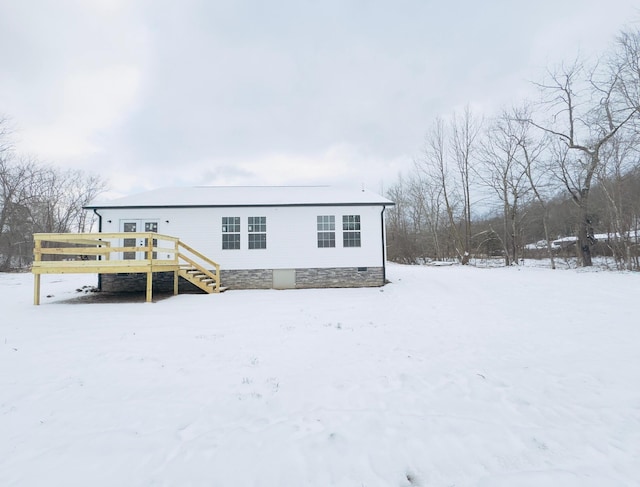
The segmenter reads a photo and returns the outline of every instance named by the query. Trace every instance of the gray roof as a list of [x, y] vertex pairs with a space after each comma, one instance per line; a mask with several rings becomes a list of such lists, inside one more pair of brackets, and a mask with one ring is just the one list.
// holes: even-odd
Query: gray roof
[[185, 187], [163, 188], [102, 202], [92, 202], [84, 207], [88, 209], [115, 208], [188, 207], [241, 207], [264, 206], [333, 206], [370, 205], [387, 206], [394, 205], [392, 201], [368, 190], [331, 187], [326, 186], [199, 186], [197, 187]]

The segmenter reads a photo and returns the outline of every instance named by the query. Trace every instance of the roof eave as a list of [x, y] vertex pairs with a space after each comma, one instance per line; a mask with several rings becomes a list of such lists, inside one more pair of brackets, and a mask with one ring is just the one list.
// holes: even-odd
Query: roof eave
[[227, 204], [223, 205], [217, 204], [193, 205], [111, 205], [107, 204], [101, 205], [88, 205], [82, 207], [87, 210], [102, 209], [145, 209], [160, 208], [164, 209], [173, 208], [245, 208], [284, 207], [328, 207], [351, 206], [395, 206], [395, 202], [377, 202], [323, 203], [298, 203], [244, 204]]

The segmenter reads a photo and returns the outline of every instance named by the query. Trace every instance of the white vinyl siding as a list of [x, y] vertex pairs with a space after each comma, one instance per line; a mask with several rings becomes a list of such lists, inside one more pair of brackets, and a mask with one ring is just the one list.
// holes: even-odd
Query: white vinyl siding
[[[222, 269], [281, 269], [347, 267], [374, 267], [382, 265], [383, 230], [381, 226], [381, 206], [324, 206], [193, 208], [100, 209], [103, 224], [102, 232], [120, 232], [117, 222], [130, 219], [158, 221], [158, 233], [179, 237], [187, 244], [220, 264]], [[318, 248], [318, 219], [319, 215], [334, 215], [336, 221], [335, 236], [336, 246], [332, 248]], [[344, 239], [341, 223], [344, 215], [360, 216], [360, 247], [344, 248], [341, 243]], [[257, 216], [265, 218], [264, 232], [254, 232], [268, 234], [266, 249], [249, 249], [248, 220]], [[223, 233], [237, 233], [239, 237], [239, 249], [223, 250]], [[222, 218], [234, 218], [233, 225], [238, 218], [239, 232], [223, 232]]]

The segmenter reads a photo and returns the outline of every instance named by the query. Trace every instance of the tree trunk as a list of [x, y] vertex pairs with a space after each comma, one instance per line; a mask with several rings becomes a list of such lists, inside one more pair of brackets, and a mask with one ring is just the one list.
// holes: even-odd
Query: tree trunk
[[550, 259], [551, 267], [554, 271], [556, 269], [555, 260], [551, 243], [549, 236], [548, 225], [548, 214], [546, 206], [543, 205], [543, 225], [547, 250], [548, 255]]
[[577, 251], [582, 261], [582, 266], [587, 267], [592, 266], [591, 246], [593, 242], [593, 235], [591, 223], [587, 210], [587, 206], [588, 198], [584, 195], [588, 195], [588, 192], [585, 192], [579, 202], [579, 213]]
[[506, 189], [503, 189], [503, 243], [503, 247], [505, 266], [509, 267], [511, 263], [509, 253], [510, 255], [509, 244], [509, 223], [510, 207], [508, 201], [508, 197]]

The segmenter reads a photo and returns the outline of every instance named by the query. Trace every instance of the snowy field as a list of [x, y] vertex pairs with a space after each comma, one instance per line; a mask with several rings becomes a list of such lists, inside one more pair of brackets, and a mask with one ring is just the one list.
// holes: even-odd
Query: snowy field
[[219, 295], [181, 295], [152, 303], [82, 303], [75, 288], [95, 284], [95, 276], [43, 276], [43, 305], [32, 306], [32, 275], [0, 273], [0, 486], [216, 486], [292, 486], [593, 487], [640, 486], [640, 274], [531, 268], [413, 267], [389, 265], [388, 276], [392, 283], [383, 288], [274, 291], [232, 291]]

